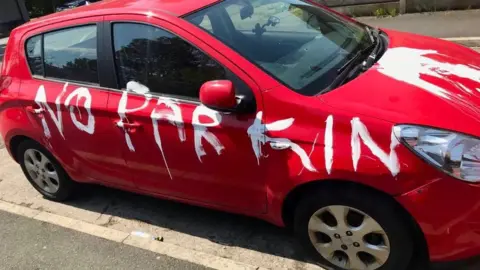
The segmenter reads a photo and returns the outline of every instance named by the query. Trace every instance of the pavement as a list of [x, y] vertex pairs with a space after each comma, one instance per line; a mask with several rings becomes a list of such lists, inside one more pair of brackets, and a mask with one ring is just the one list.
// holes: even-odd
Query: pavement
[[480, 25], [480, 10], [466, 10], [464, 11], [451, 11], [424, 13], [405, 14], [394, 17], [386, 17], [382, 18], [372, 17], [360, 17], [354, 18], [369, 25], [409, 32], [441, 38], [470, 37], [480, 37], [480, 30], [476, 26]]
[[423, 13], [407, 14], [392, 17], [359, 17], [355, 19], [372, 26], [419, 34], [429, 36], [440, 38], [444, 38], [461, 44], [470, 47], [480, 47], [480, 29], [476, 26], [480, 25], [480, 10], [466, 10], [462, 11], [450, 11]]
[[60, 269], [64, 270], [73, 269], [137, 269], [141, 270], [154, 269], [171, 269], [202, 270], [208, 268], [141, 249], [107, 240], [33, 219], [0, 211], [0, 264], [2, 269]]

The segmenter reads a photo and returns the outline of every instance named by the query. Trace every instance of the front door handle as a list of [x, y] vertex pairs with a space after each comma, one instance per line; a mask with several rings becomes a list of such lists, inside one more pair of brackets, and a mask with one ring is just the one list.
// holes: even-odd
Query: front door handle
[[44, 113], [45, 110], [43, 108], [39, 107], [35, 108], [34, 106], [27, 106], [26, 109], [26, 111], [32, 114], [38, 114], [36, 115]]

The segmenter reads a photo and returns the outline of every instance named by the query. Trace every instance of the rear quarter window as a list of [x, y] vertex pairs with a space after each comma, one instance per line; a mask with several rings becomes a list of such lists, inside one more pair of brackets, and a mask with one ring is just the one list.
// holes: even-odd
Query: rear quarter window
[[42, 52], [42, 37], [41, 35], [30, 38], [27, 42], [26, 45], [26, 53], [27, 59], [32, 75], [44, 75], [43, 63]]
[[32, 75], [37, 75], [52, 78], [60, 79], [68, 81], [81, 82], [96, 84], [99, 82], [97, 64], [97, 25], [87, 25], [58, 30], [29, 38], [26, 43], [26, 53], [27, 59]]

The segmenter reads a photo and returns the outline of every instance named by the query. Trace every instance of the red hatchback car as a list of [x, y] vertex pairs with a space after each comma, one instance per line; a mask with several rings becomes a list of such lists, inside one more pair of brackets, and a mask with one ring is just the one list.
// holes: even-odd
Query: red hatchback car
[[67, 199], [79, 183], [95, 183], [155, 196], [257, 217], [278, 225], [292, 227], [304, 247], [315, 255], [320, 263], [340, 269], [410, 269], [421, 253], [432, 262], [462, 260], [480, 252], [480, 55], [470, 49], [432, 38], [369, 27], [312, 2], [300, 0], [161, 0], [107, 0], [98, 3], [48, 16], [17, 28], [11, 34], [1, 72], [0, 95], [0, 132], [12, 157], [20, 164], [28, 180], [46, 198], [59, 201]]

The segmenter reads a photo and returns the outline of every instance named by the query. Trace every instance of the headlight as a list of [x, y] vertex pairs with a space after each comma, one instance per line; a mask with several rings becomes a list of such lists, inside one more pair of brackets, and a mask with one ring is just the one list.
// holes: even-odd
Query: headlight
[[480, 182], [480, 140], [466, 135], [453, 132], [426, 127], [410, 125], [397, 125], [394, 130], [395, 134], [399, 141], [408, 147], [422, 158], [431, 164], [458, 179], [470, 182]]

